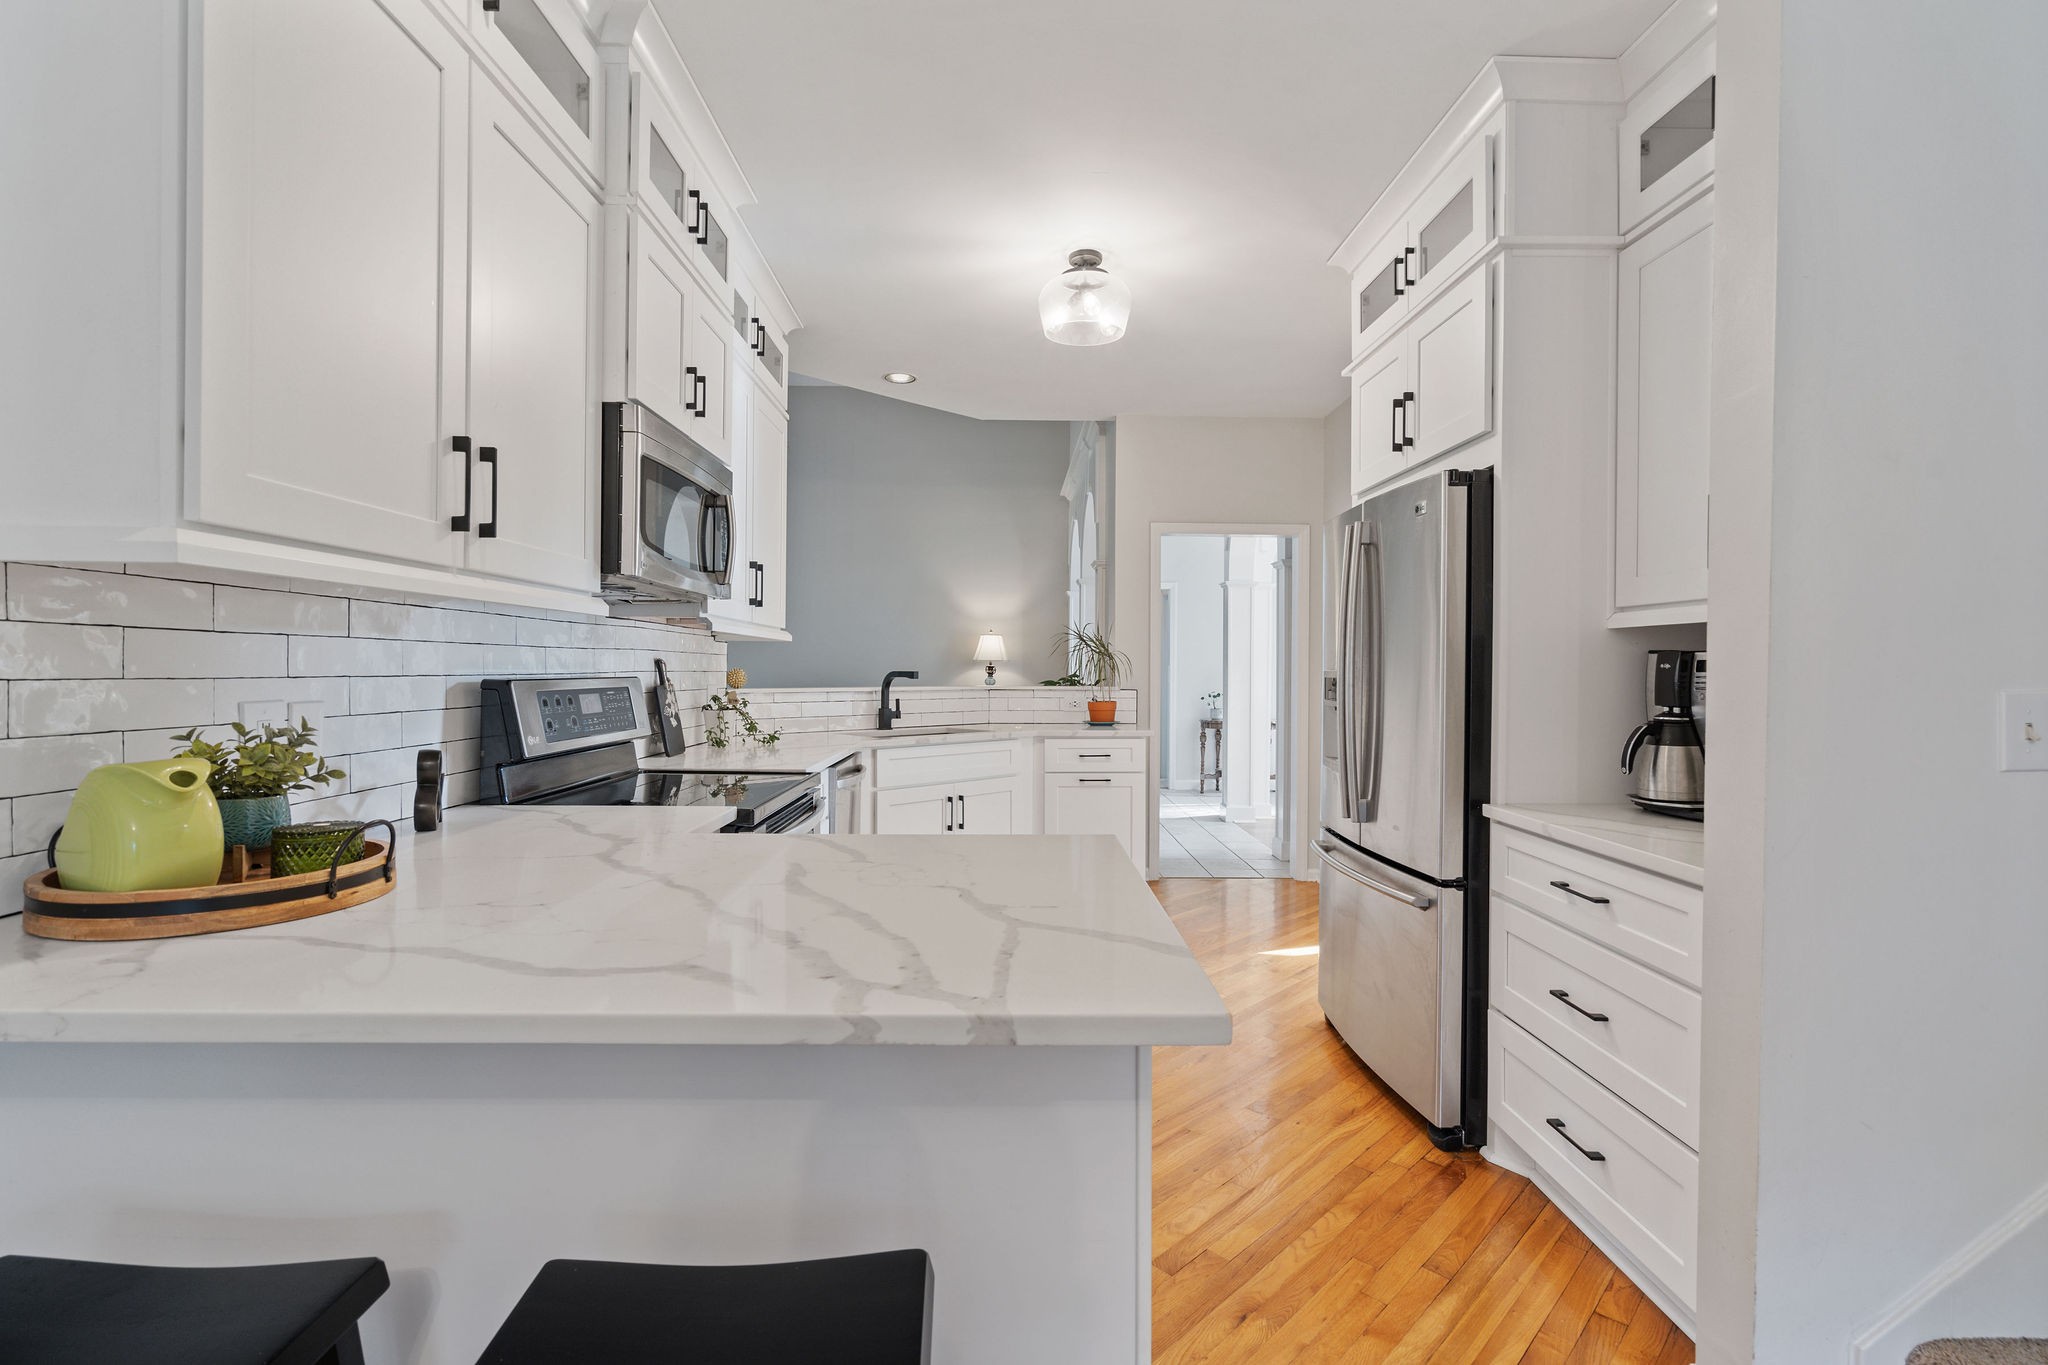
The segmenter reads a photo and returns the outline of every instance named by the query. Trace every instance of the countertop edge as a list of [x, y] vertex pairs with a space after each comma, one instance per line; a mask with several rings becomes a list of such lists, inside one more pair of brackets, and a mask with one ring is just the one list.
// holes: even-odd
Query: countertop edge
[[1639, 870], [1704, 889], [1705, 866], [1650, 851], [1617, 838], [1613, 833], [1576, 822], [1556, 811], [1488, 803], [1483, 813], [1497, 824], [1534, 834], [1620, 862]]

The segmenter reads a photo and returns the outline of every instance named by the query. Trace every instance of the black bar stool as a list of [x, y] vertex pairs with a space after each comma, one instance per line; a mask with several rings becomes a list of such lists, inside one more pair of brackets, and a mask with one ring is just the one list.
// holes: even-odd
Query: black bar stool
[[929, 1365], [933, 1279], [930, 1257], [918, 1249], [780, 1264], [704, 1267], [569, 1260], [553, 1260], [543, 1267], [483, 1354], [478, 1365], [821, 1365]]
[[12, 1255], [0, 1257], [0, 1361], [14, 1365], [364, 1365], [357, 1320], [390, 1286], [384, 1262], [375, 1258], [245, 1267], [155, 1267]]

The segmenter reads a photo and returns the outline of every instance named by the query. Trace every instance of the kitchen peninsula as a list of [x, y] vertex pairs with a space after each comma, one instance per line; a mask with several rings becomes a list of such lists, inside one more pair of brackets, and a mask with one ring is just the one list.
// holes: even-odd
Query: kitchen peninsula
[[438, 833], [399, 838], [399, 887], [381, 900], [313, 920], [205, 938], [97, 944], [0, 937], [0, 1149], [11, 1170], [36, 1172], [0, 1191], [0, 1224], [45, 1255], [192, 1263], [375, 1253], [390, 1262], [394, 1289], [363, 1322], [370, 1359], [470, 1362], [538, 1266], [552, 1257], [691, 1262], [776, 1260], [918, 1245], [936, 1262], [935, 1358], [987, 1362], [1150, 1360], [1150, 1047], [1227, 1042], [1232, 1025], [1220, 999], [1115, 840], [1104, 837], [750, 838], [695, 832], [676, 808], [466, 809]]

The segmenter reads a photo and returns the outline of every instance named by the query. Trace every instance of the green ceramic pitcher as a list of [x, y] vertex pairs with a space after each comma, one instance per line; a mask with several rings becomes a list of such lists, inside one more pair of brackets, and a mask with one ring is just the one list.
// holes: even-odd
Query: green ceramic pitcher
[[223, 828], [218, 804], [207, 783], [211, 768], [206, 760], [189, 755], [165, 760], [101, 766], [88, 772], [75, 793], [54, 853], [59, 880], [65, 890], [120, 892], [211, 885], [218, 881], [223, 855]]

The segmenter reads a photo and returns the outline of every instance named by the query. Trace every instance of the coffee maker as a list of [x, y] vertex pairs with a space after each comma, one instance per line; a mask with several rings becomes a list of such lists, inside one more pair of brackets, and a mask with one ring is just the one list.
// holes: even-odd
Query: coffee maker
[[1698, 821], [1704, 816], [1704, 753], [1701, 723], [1704, 708], [1705, 654], [1697, 651], [1660, 650], [1649, 653], [1648, 699], [1650, 719], [1630, 733], [1622, 757], [1622, 771], [1636, 778], [1629, 799], [1645, 810]]

